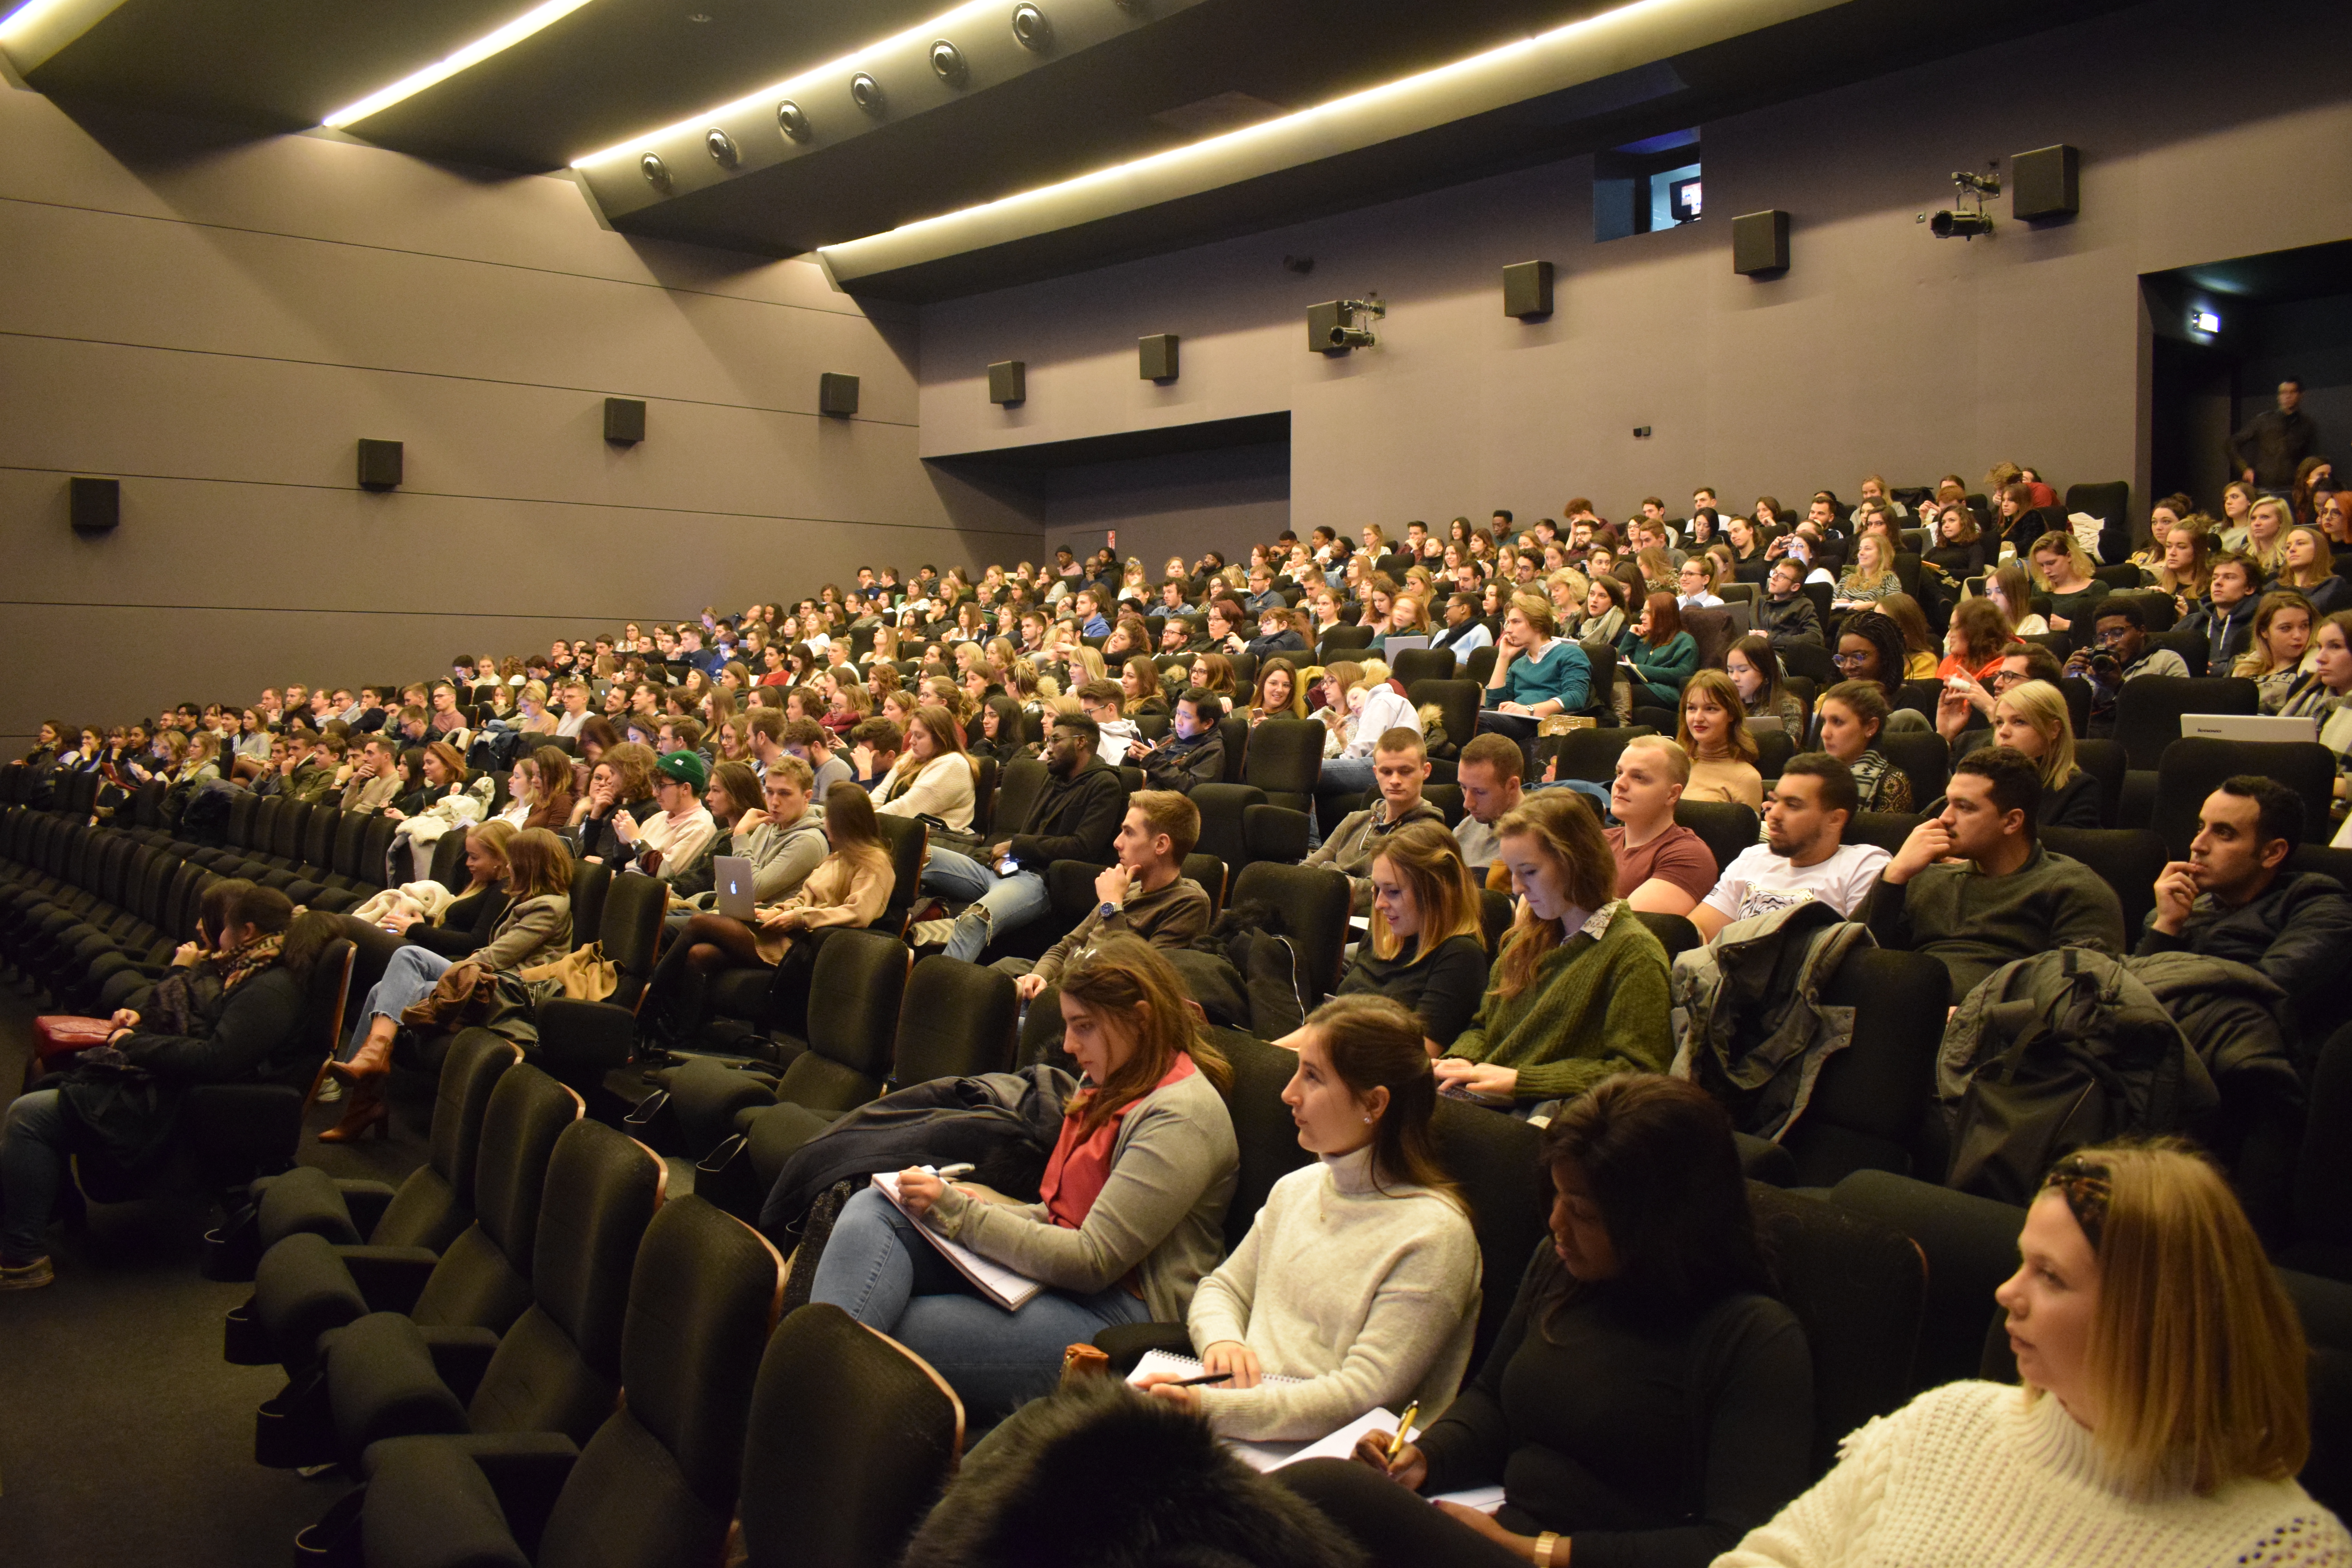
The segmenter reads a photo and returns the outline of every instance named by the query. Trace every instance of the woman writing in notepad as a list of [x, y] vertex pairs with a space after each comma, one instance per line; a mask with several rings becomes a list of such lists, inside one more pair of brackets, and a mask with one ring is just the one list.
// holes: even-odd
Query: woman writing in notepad
[[[1391, 1449], [1392, 1433], [1368, 1434], [1350, 1461], [1308, 1460], [1275, 1472], [1359, 1541], [1377, 1568], [1589, 1563], [1706, 1564], [1798, 1495], [1811, 1477], [1812, 1382], [1809, 1348], [1793, 1313], [1773, 1298], [1727, 1114], [1702, 1090], [1685, 1081], [1647, 1074], [1618, 1076], [1569, 1104], [1548, 1130], [1542, 1152], [1555, 1191], [1548, 1241], [1539, 1247], [1479, 1373], [1421, 1436]], [[1423, 1497], [1496, 1486], [1504, 1497], [1495, 1515]]]
[[1382, 995], [1339, 996], [1317, 1009], [1296, 1037], [1299, 1067], [1282, 1095], [1298, 1128], [1298, 1142], [1320, 1160], [1277, 1181], [1243, 1243], [1195, 1291], [1188, 1326], [1205, 1372], [1230, 1373], [1228, 1384], [1156, 1389], [1159, 1397], [1198, 1405], [1219, 1433], [1242, 1439], [1289, 1441], [1318, 1439], [1373, 1408], [1413, 1402], [1434, 1413], [1451, 1403], [1467, 1364], [1479, 1296], [1479, 1250], [1464, 1206], [1437, 1163], [1430, 1129], [1435, 1085], [1415, 1015]]
[[[845, 1205], [818, 1266], [810, 1299], [833, 1303], [920, 1355], [950, 1382], [968, 1407], [992, 1421], [1055, 1385], [1065, 1348], [1117, 1323], [1184, 1321], [1197, 1284], [1223, 1252], [1223, 1218], [1236, 1181], [1238, 1148], [1223, 1097], [1232, 1069], [1198, 1034], [1179, 978], [1166, 958], [1138, 938], [1114, 934], [1076, 958], [1059, 978], [1065, 1047], [1083, 1070], [1041, 1184], [1041, 1202], [1027, 1205], [913, 1168], [898, 1173], [898, 1205], [870, 1187]], [[916, 1228], [918, 1221], [978, 1255], [1047, 1287], [1010, 1312], [980, 1295]]]

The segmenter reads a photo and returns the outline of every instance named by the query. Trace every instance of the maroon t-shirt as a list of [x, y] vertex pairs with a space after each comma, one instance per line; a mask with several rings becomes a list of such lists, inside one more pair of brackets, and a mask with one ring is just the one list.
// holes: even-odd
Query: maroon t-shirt
[[1689, 893], [1696, 900], [1703, 900], [1715, 887], [1719, 871], [1706, 844], [1692, 830], [1675, 824], [1634, 850], [1625, 848], [1626, 829], [1622, 825], [1605, 829], [1606, 839], [1617, 864], [1616, 896], [1625, 898], [1651, 879], [1662, 879]]

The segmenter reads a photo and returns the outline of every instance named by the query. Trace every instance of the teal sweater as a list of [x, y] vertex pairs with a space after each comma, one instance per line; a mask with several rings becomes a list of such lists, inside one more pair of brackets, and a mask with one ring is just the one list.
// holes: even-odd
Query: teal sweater
[[1566, 1098], [1586, 1092], [1604, 1079], [1627, 1071], [1665, 1072], [1675, 1054], [1669, 1021], [1669, 967], [1663, 946], [1622, 900], [1605, 906], [1585, 928], [1540, 959], [1532, 983], [1517, 997], [1505, 998], [1499, 991], [1500, 959], [1476, 1016], [1446, 1055], [1517, 1069], [1516, 1099], [1523, 1102]]
[[1679, 691], [1698, 668], [1698, 648], [1695, 638], [1686, 631], [1678, 632], [1660, 647], [1653, 648], [1638, 635], [1628, 629], [1618, 641], [1618, 653], [1633, 669], [1637, 678], [1652, 686]]

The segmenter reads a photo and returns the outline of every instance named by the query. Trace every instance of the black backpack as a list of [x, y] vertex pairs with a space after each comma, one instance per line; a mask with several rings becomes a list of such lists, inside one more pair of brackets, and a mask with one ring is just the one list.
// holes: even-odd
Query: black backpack
[[1952, 1154], [1944, 1185], [2016, 1205], [2030, 1204], [2050, 1166], [2071, 1152], [2119, 1137], [2157, 1135], [2179, 1131], [2184, 1123], [2183, 1083], [2186, 1038], [2149, 990], [2117, 961], [2095, 951], [2070, 947], [2007, 964], [1969, 993], [1947, 1026], [1937, 1084], [1950, 1131]]

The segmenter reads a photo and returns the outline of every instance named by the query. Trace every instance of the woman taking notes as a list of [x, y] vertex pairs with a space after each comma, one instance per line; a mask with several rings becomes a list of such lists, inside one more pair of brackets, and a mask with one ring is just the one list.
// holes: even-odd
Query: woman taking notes
[[1832, 1472], [1717, 1561], [1729, 1568], [1894, 1562], [2012, 1565], [2133, 1564], [2137, 1568], [2257, 1563], [2298, 1568], [2352, 1563], [2352, 1537], [2294, 1480], [2310, 1452], [2305, 1339], [2295, 1311], [2223, 1177], [2186, 1148], [2161, 1145], [2086, 1149], [2058, 1163], [2029, 1211], [2019, 1242], [2022, 1265], [1996, 1292], [2024, 1387], [1967, 1380], [1934, 1389], [1850, 1436]]
[[[1185, 1321], [1197, 1283], [1222, 1255], [1223, 1215], [1236, 1180], [1238, 1148], [1223, 1095], [1231, 1068], [1197, 1034], [1177, 974], [1165, 958], [1139, 939], [1119, 933], [1077, 956], [1059, 978], [1065, 1047], [1083, 1071], [1034, 1205], [1024, 1205], [912, 1168], [898, 1174], [900, 1206], [870, 1187], [845, 1205], [816, 1270], [811, 1300], [834, 1303], [920, 1355], [950, 1382], [966, 1405], [992, 1420], [1055, 1385], [1065, 1348], [1117, 1323]], [[982, 1298], [916, 1228], [918, 1222], [983, 1258], [1047, 1286], [1011, 1312]]]
[[[1242, 1244], [1195, 1291], [1188, 1324], [1205, 1372], [1230, 1373], [1230, 1382], [1187, 1388], [1162, 1386], [1172, 1374], [1154, 1374], [1157, 1396], [1199, 1406], [1220, 1434], [1248, 1440], [1292, 1441], [1318, 1439], [1377, 1405], [1442, 1409], [1452, 1401], [1467, 1365], [1479, 1296], [1479, 1251], [1465, 1212], [1437, 1163], [1430, 1128], [1435, 1088], [1415, 1017], [1382, 996], [1339, 996], [1318, 1008], [1297, 1035], [1298, 1068], [1281, 1096], [1297, 1122], [1298, 1142], [1319, 1160], [1278, 1180]], [[1297, 1382], [1266, 1383], [1268, 1373]]]

